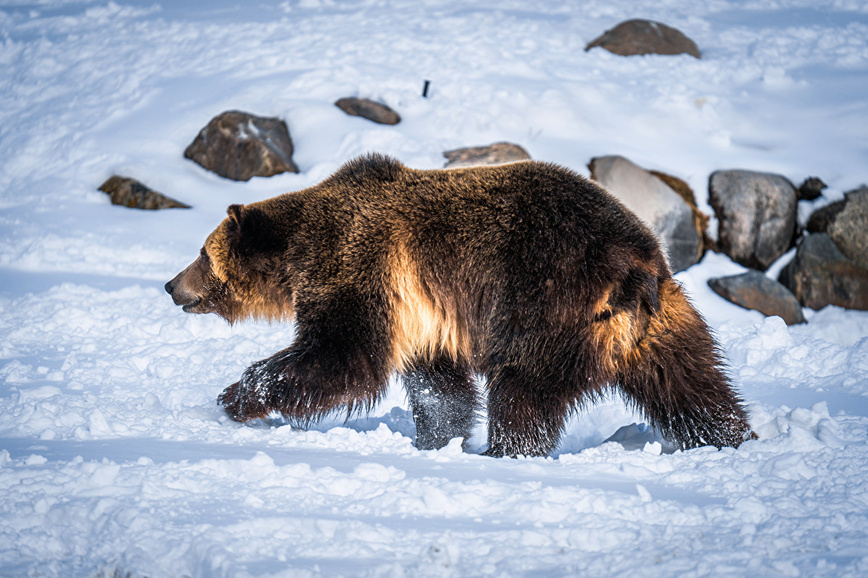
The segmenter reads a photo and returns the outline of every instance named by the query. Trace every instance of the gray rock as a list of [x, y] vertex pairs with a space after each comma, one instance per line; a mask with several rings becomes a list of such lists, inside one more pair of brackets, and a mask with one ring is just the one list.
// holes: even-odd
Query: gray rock
[[780, 283], [767, 277], [755, 269], [739, 275], [709, 279], [708, 283], [709, 287], [726, 300], [747, 309], [756, 310], [767, 316], [779, 316], [789, 325], [805, 322], [800, 304], [792, 292]]
[[819, 233], [805, 236], [800, 243], [794, 260], [781, 271], [779, 281], [793, 292], [802, 305], [815, 309], [821, 309], [829, 304], [852, 309], [868, 310], [868, 268], [862, 267], [846, 257], [827, 234]]
[[456, 168], [485, 165], [495, 165], [532, 159], [523, 147], [511, 143], [501, 142], [486, 146], [456, 149], [444, 152], [443, 155], [448, 161], [444, 168]]
[[184, 156], [223, 177], [239, 181], [246, 181], [255, 176], [267, 177], [286, 172], [299, 172], [298, 168], [292, 160], [293, 146], [286, 123], [278, 118], [268, 118], [237, 111], [227, 111], [212, 119], [185, 150]]
[[702, 58], [697, 45], [693, 41], [678, 30], [658, 22], [638, 19], [633, 19], [621, 23], [589, 43], [585, 49], [587, 51], [595, 47], [601, 47], [615, 54], [624, 56], [654, 54], [664, 55], [689, 54], [697, 58]]
[[349, 115], [362, 117], [380, 124], [390, 125], [394, 125], [399, 123], [401, 119], [397, 113], [386, 105], [367, 99], [363, 99], [355, 97], [342, 98], [335, 102], [335, 105]]
[[589, 165], [591, 177], [616, 197], [635, 213], [657, 234], [665, 248], [672, 270], [676, 272], [687, 268], [699, 261], [703, 252], [702, 231], [697, 229], [697, 223], [690, 206], [685, 200], [661, 179], [623, 157], [617, 156], [606, 156], [592, 159]]
[[845, 193], [845, 199], [831, 204], [819, 209], [812, 214], [807, 225], [807, 230], [812, 233], [826, 232], [841, 252], [859, 265], [868, 268], [868, 186], [864, 185], [858, 189]]
[[798, 200], [813, 200], [819, 197], [823, 191], [827, 186], [819, 177], [809, 177], [798, 187]]
[[156, 210], [170, 208], [191, 208], [186, 204], [182, 203], [153, 190], [136, 180], [115, 175], [111, 177], [100, 186], [99, 190], [108, 194], [112, 204], [133, 208], [149, 210]]
[[718, 242], [720, 249], [737, 262], [751, 268], [764, 270], [792, 246], [797, 226], [797, 201], [795, 188], [789, 180], [780, 175], [740, 170], [728, 170], [713, 172], [709, 180], [709, 201], [719, 221]]
[[693, 214], [695, 227], [702, 238], [702, 248], [700, 252], [700, 259], [706, 250], [717, 250], [716, 242], [709, 237], [707, 232], [709, 216], [700, 211], [697, 207], [695, 194], [686, 181], [677, 177], [659, 171], [649, 170], [650, 173], [661, 180], [682, 198], [690, 207]]

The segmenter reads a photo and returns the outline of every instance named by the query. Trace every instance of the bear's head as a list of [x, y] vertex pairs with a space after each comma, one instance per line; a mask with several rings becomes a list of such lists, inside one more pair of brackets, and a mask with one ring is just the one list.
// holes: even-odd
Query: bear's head
[[[232, 323], [247, 318], [275, 320], [292, 318], [292, 292], [289, 285], [279, 283], [280, 279], [288, 281], [289, 277], [283, 257], [286, 247], [286, 240], [264, 210], [255, 206], [231, 205], [228, 209], [228, 217], [208, 236], [197, 259], [165, 285], [165, 289], [172, 297], [174, 303], [189, 313], [215, 313]], [[281, 268], [285, 274], [278, 274]]]

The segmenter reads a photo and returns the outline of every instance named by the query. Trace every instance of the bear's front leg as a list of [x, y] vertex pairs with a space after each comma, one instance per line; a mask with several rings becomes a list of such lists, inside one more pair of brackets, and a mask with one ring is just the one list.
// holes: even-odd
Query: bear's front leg
[[315, 311], [301, 310], [297, 317], [297, 338], [292, 346], [250, 366], [238, 382], [225, 390], [218, 400], [231, 418], [240, 421], [266, 417], [274, 411], [297, 423], [305, 425], [340, 407], [345, 407], [349, 413], [360, 408], [370, 408], [388, 386], [389, 363], [388, 334], [380, 316], [373, 314], [377, 309], [345, 295], [327, 308], [321, 302]]

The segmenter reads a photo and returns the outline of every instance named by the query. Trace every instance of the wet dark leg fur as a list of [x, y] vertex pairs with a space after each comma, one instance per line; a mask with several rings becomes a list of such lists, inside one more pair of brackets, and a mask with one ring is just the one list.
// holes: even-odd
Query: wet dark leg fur
[[452, 438], [468, 438], [474, 423], [477, 404], [477, 396], [469, 368], [442, 357], [431, 362], [417, 362], [402, 375], [416, 427], [415, 447], [424, 450], [443, 448]]

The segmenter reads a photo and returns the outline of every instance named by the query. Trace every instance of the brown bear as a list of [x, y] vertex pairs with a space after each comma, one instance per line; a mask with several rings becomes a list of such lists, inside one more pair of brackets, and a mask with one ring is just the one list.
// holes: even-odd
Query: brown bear
[[198, 259], [165, 286], [176, 304], [191, 313], [215, 313], [233, 323], [243, 319], [296, 320], [297, 337], [291, 346], [253, 365], [218, 398], [230, 418], [241, 422], [277, 413], [303, 425], [341, 407], [349, 412], [372, 407], [386, 389], [389, 376], [396, 371], [402, 376], [417, 427], [417, 448], [440, 448], [453, 438], [468, 436], [479, 405], [473, 374], [487, 378], [488, 456], [546, 455], [555, 448], [569, 413], [615, 386], [667, 438], [683, 449], [707, 445], [736, 447], [751, 434], [742, 405], [722, 370], [719, 353], [706, 325], [673, 278], [656, 237], [639, 219], [599, 186], [566, 169], [532, 160], [499, 166], [440, 170], [412, 170], [389, 158], [373, 155], [352, 161], [317, 186], [244, 206], [231, 205], [227, 217], [207, 239]]

